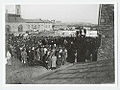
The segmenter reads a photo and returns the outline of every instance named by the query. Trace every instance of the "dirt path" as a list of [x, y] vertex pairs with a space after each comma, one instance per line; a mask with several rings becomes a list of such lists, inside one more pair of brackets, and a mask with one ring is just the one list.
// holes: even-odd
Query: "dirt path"
[[104, 61], [100, 61], [91, 63], [80, 64], [76, 64], [61, 70], [56, 71], [50, 74], [43, 76], [41, 76], [34, 78], [34, 82], [32, 83], [41, 84], [93, 84], [114, 83], [114, 72], [113, 61], [111, 60], [102, 60]]

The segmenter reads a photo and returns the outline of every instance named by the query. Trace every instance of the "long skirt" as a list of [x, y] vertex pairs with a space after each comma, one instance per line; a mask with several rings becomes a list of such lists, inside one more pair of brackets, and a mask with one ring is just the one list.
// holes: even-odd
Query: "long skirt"
[[7, 53], [7, 65], [12, 65], [11, 56], [10, 52], [8, 55]]
[[58, 57], [54, 56], [52, 58], [52, 67], [56, 67], [56, 64], [57, 58]]

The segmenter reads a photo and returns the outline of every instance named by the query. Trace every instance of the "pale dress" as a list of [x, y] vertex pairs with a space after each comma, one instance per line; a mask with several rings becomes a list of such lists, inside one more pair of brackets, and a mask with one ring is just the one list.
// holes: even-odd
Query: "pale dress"
[[51, 60], [52, 58], [52, 67], [56, 67], [57, 56], [56, 58], [56, 56], [52, 56]]
[[7, 63], [8, 65], [12, 65], [11, 56], [10, 52], [8, 50], [7, 55]]

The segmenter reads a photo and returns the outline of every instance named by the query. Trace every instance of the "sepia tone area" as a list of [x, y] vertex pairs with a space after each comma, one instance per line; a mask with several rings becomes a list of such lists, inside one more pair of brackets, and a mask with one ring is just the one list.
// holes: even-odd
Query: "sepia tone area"
[[[38, 20], [28, 19], [30, 20], [21, 18], [20, 13], [20, 6], [16, 4], [16, 14], [12, 14], [6, 13], [6, 53], [9, 48], [8, 42], [10, 33], [14, 33], [14, 35], [22, 34], [24, 32], [28, 33], [28, 30], [31, 30], [33, 36], [35, 35], [39, 37], [44, 36], [54, 36], [55, 38], [56, 33], [63, 37], [66, 35], [64, 34], [60, 34], [57, 32], [64, 31], [63, 27], [64, 28], [69, 27], [68, 32], [66, 28], [67, 35], [69, 32], [70, 27], [72, 28], [85, 27], [91, 27], [96, 29], [100, 36], [100, 41], [98, 46], [97, 48], [97, 52], [96, 50], [94, 51], [97, 57], [94, 61], [94, 59], [91, 60], [92, 55], [91, 57], [90, 55], [90, 61], [86, 55], [85, 57], [87, 58], [83, 61], [74, 59], [76, 60], [71, 60], [72, 57], [68, 55], [69, 56], [67, 60], [64, 64], [59, 65], [59, 67], [50, 69], [46, 68], [46, 66], [41, 66], [43, 65], [37, 64], [40, 62], [36, 62], [28, 63], [31, 65], [27, 65], [14, 56], [10, 58], [10, 62], [8, 61], [7, 60], [6, 69], [6, 84], [114, 84], [115, 82], [115, 70], [114, 66], [115, 62], [114, 55], [114, 5], [112, 4], [100, 4], [99, 7], [98, 24], [96, 25], [83, 24], [70, 24], [72, 25], [66, 24], [61, 24], [60, 27], [57, 22], [57, 25], [54, 20], [44, 20], [40, 19]], [[39, 27], [42, 32], [36, 35], [37, 30], [36, 24], [35, 26], [30, 23], [37, 23], [35, 22], [39, 23], [40, 21], [40, 27]], [[93, 45], [92, 48], [96, 48], [96, 45]], [[74, 35], [70, 37], [78, 37]], [[77, 55], [78, 55], [79, 51], [78, 53], [76, 49]], [[25, 32], [23, 28], [25, 28]], [[58, 25], [59, 27], [59, 29], [58, 30]], [[94, 53], [91, 54], [94, 55]], [[7, 52], [6, 55], [7, 57]], [[34, 63], [35, 65], [32, 64]]]

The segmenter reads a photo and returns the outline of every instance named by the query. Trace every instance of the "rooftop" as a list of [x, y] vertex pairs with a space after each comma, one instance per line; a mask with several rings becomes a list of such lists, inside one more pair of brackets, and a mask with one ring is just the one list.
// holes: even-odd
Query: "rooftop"
[[53, 23], [49, 20], [45, 20], [37, 19], [24, 19], [26, 23]]
[[24, 22], [24, 18], [23, 20], [20, 15], [8, 13], [8, 14], [5, 15], [5, 21], [8, 22], [14, 22], [12, 23], [17, 22]]
[[16, 22], [21, 23], [23, 22], [28, 23], [51, 23], [53, 22], [49, 20], [35, 19], [24, 19], [20, 17], [22, 16], [15, 14], [8, 13], [4, 16], [6, 16], [5, 21], [7, 22], [14, 23], [14, 22], [18, 23]]

